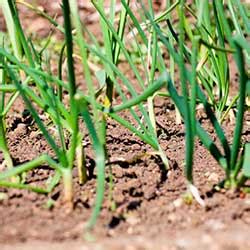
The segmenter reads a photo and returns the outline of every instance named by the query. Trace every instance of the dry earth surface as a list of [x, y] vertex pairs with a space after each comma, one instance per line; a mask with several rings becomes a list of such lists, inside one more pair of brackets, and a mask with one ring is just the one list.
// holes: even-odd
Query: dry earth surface
[[[202, 197], [206, 201], [206, 206], [202, 207], [194, 201], [190, 204], [184, 201], [183, 196], [186, 190], [186, 184], [183, 172], [184, 152], [184, 125], [175, 125], [175, 115], [174, 108], [168, 99], [161, 98], [156, 100], [155, 111], [158, 128], [158, 133], [162, 147], [170, 161], [170, 170], [166, 172], [159, 159], [155, 156], [147, 154], [153, 151], [132, 134], [110, 119], [108, 126], [107, 145], [110, 162], [106, 169], [107, 177], [111, 170], [114, 179], [113, 198], [109, 198], [109, 179], [107, 178], [105, 198], [102, 211], [96, 227], [92, 232], [85, 232], [84, 227], [93, 207], [95, 194], [95, 177], [93, 153], [87, 136], [84, 144], [86, 149], [89, 180], [84, 186], [79, 186], [77, 178], [77, 172], [74, 173], [75, 207], [73, 214], [65, 214], [61, 199], [62, 188], [60, 184], [48, 197], [25, 191], [0, 189], [5, 198], [0, 201], [0, 250], [14, 249], [21, 250], [37, 249], [66, 250], [104, 249], [145, 250], [151, 249], [228, 250], [250, 249], [250, 195], [239, 192], [232, 192], [224, 190], [215, 191], [214, 185], [223, 179], [224, 175], [222, 170], [198, 141], [196, 142], [194, 179]], [[7, 118], [8, 130], [8, 141], [11, 153], [16, 164], [30, 160], [42, 153], [51, 151], [43, 137], [37, 132], [37, 128], [32, 121], [23, 115], [24, 107], [22, 100], [17, 100]], [[43, 19], [30, 12], [24, 6], [19, 6], [21, 18], [27, 32], [36, 32], [40, 37], [45, 37], [49, 34], [48, 25]], [[96, 27], [96, 15], [88, 1], [79, 1], [85, 22], [98, 34]], [[43, 185], [52, 171], [45, 167], [30, 172], [27, 177], [28, 182], [37, 185]], [[28, 1], [36, 2], [50, 14], [60, 13], [59, 1]], [[250, 141], [250, 114], [246, 114], [244, 123], [243, 140]], [[227, 120], [223, 125], [228, 136], [232, 135], [234, 127], [234, 121]], [[213, 136], [213, 131], [206, 117], [201, 111], [198, 115], [203, 124]], [[232, 68], [232, 87], [237, 90], [237, 76]], [[51, 208], [45, 207], [49, 198], [54, 199], [55, 205]], [[0, 27], [4, 27], [3, 19], [0, 14]], [[130, 116], [123, 112], [123, 116], [130, 120]], [[154, 6], [159, 9], [161, 0]], [[115, 202], [116, 210], [112, 209]], [[56, 34], [60, 40], [61, 34]], [[3, 160], [0, 154], [0, 162]]]

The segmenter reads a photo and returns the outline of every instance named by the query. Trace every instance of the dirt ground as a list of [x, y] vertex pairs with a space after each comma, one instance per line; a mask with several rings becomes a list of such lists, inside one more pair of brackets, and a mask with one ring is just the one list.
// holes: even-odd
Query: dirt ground
[[[218, 165], [198, 141], [196, 142], [194, 173], [195, 184], [206, 204], [204, 208], [194, 201], [190, 204], [183, 199], [186, 188], [186, 183], [183, 172], [184, 156], [184, 125], [175, 125], [175, 113], [173, 105], [167, 98], [157, 98], [155, 105], [155, 112], [157, 121], [160, 143], [170, 162], [170, 169], [167, 173], [158, 157], [144, 153], [151, 153], [152, 149], [112, 120], [108, 121], [107, 147], [110, 161], [106, 168], [107, 178], [105, 197], [102, 210], [95, 229], [91, 232], [85, 231], [85, 225], [91, 213], [95, 196], [95, 173], [93, 169], [94, 161], [88, 138], [86, 136], [85, 146], [89, 179], [85, 185], [79, 186], [77, 178], [77, 171], [74, 172], [75, 208], [71, 214], [66, 214], [61, 199], [62, 188], [60, 184], [49, 196], [39, 195], [28, 191], [0, 188], [1, 195], [0, 204], [0, 250], [18, 249], [23, 250], [36, 249], [67, 250], [108, 249], [112, 250], [119, 249], [129, 250], [170, 249], [176, 250], [187, 249], [236, 250], [250, 249], [249, 235], [250, 231], [250, 195], [241, 193], [224, 190], [216, 191], [213, 186], [223, 180], [224, 174]], [[52, 153], [44, 139], [38, 132], [31, 119], [24, 117], [23, 112], [25, 108], [21, 100], [17, 100], [7, 118], [8, 130], [8, 141], [12, 157], [16, 164], [30, 160], [45, 152]], [[28, 11], [25, 7], [20, 7], [21, 19], [28, 32], [36, 32], [42, 37], [47, 36], [49, 31], [44, 20]], [[37, 185], [44, 184], [53, 171], [45, 166], [30, 172], [27, 177], [28, 182]], [[83, 17], [90, 26], [94, 25], [95, 15], [87, 1], [79, 1], [83, 13], [89, 13]], [[58, 1], [51, 1], [42, 0], [37, 1], [50, 15], [60, 11]], [[250, 114], [246, 114], [244, 123], [243, 140], [250, 141]], [[213, 135], [213, 131], [206, 116], [202, 112], [198, 115], [203, 125]], [[232, 135], [234, 127], [234, 122], [229, 120], [224, 123], [224, 128], [228, 136]], [[109, 191], [111, 187], [108, 176], [111, 172], [113, 177], [112, 198]], [[54, 206], [48, 207], [48, 199], [55, 201]], [[0, 13], [0, 27], [5, 27]], [[236, 75], [232, 84], [238, 84]], [[127, 113], [123, 113], [123, 117], [128, 117]], [[0, 153], [0, 164], [3, 159]], [[115, 202], [116, 209], [112, 208]], [[161, 4], [156, 4], [159, 9]]]

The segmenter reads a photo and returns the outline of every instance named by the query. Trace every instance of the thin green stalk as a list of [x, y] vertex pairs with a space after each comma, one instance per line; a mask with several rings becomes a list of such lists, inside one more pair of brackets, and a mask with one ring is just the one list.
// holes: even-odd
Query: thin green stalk
[[[95, 122], [99, 121], [98, 120], [98, 116], [95, 97], [94, 85], [92, 81], [91, 73], [88, 64], [88, 60], [87, 56], [86, 43], [83, 36], [82, 31], [82, 26], [78, 12], [77, 0], [68, 0], [68, 8], [70, 8], [71, 16], [73, 25], [76, 29], [76, 41], [80, 49], [80, 54], [81, 58], [87, 86], [88, 90], [88, 93], [90, 97], [90, 101], [92, 108]], [[81, 138], [77, 122], [75, 124], [75, 130], [73, 133], [73, 143], [76, 143], [71, 147], [74, 151], [72, 149], [72, 164], [73, 162], [73, 152], [77, 151], [77, 155], [76, 155], [78, 163], [79, 181], [83, 183], [86, 179], [86, 171], [85, 166], [83, 166], [84, 162], [79, 162], [84, 159], [84, 153], [80, 147], [82, 146], [78, 139]], [[81, 106], [77, 105], [72, 111], [76, 112], [75, 115], [77, 120], [77, 112], [81, 112]], [[68, 26], [68, 33], [70, 33], [71, 43], [72, 45], [72, 41], [71, 30]], [[76, 102], [75, 97], [72, 96], [74, 104]], [[73, 64], [73, 58], [72, 61]]]
[[[126, 8], [123, 8], [120, 14], [119, 22], [118, 26], [118, 30], [117, 33], [121, 40], [123, 40], [125, 29], [126, 25], [127, 15], [128, 14]], [[121, 48], [120, 47], [117, 41], [114, 40], [113, 43], [114, 43], [113, 48], [113, 52], [114, 58], [113, 56], [114, 62], [114, 64], [117, 65], [120, 53]], [[129, 6], [130, 2], [130, 0], [126, 0], [126, 5]]]
[[16, 92], [16, 88], [15, 85], [11, 84], [7, 84], [9, 85], [0, 85], [0, 91], [4, 93], [9, 92]]
[[242, 4], [240, 0], [234, 0], [234, 5], [236, 5], [239, 11], [239, 15], [242, 17], [244, 25], [244, 30], [250, 34], [250, 19], [248, 14], [247, 16], [247, 12], [245, 7], [244, 9], [244, 4]]
[[[113, 46], [113, 42], [114, 43], [112, 34], [108, 28], [106, 23], [102, 16], [101, 18], [100, 16], [100, 25], [102, 30], [104, 46], [105, 50], [105, 54], [107, 57], [109, 61], [114, 62]], [[111, 78], [115, 78], [114, 73], [110, 68], [108, 65], [107, 72], [108, 74], [106, 78], [106, 94], [105, 98], [103, 102], [106, 107], [110, 107], [112, 104], [113, 92], [113, 88], [114, 84]], [[102, 0], [98, 0], [97, 2], [99, 7], [103, 12], [104, 10], [104, 1]], [[104, 138], [106, 134], [106, 124], [102, 129], [101, 137]], [[114, 25], [113, 21], [113, 17], [110, 22]], [[103, 116], [103, 121], [105, 124], [105, 119]], [[111, 13], [112, 17], [115, 13]], [[113, 11], [115, 11], [114, 9], [113, 7]]]
[[17, 10], [16, 11], [15, 1], [13, 0], [8, 0], [8, 2], [11, 13], [15, 26], [17, 33], [21, 41], [23, 49], [24, 49], [25, 55], [31, 67], [35, 67], [35, 65], [32, 54], [27, 41], [24, 34], [20, 21]]
[[196, 84], [197, 84], [196, 80], [197, 74], [197, 68], [198, 50], [198, 46], [200, 37], [194, 36], [192, 48], [191, 64], [192, 68], [191, 72], [192, 72], [190, 85], [191, 89], [190, 100], [190, 114], [191, 124], [193, 136], [196, 134], [195, 124], [196, 116], [196, 108], [197, 92], [197, 88]]
[[239, 34], [244, 37], [244, 35], [241, 29], [239, 20], [234, 9], [234, 2], [236, 1], [228, 0], [228, 6], [231, 14], [231, 18], [234, 24], [234, 26], [236, 30], [238, 33]]
[[239, 98], [239, 94], [237, 94], [233, 99], [229, 105], [228, 106], [226, 110], [223, 114], [222, 117], [221, 117], [219, 122], [222, 123], [227, 116], [230, 111], [236, 103], [237, 102]]
[[64, 135], [63, 126], [62, 124], [63, 120], [61, 116], [60, 111], [57, 104], [58, 104], [56, 95], [52, 96], [54, 97], [53, 102], [55, 110], [56, 115], [55, 119], [55, 123], [57, 128], [60, 140], [62, 150], [62, 154], [65, 154], [66, 156], [66, 145]]
[[246, 94], [246, 85], [248, 78], [246, 74], [245, 68], [244, 57], [242, 49], [238, 44], [236, 39], [235, 43], [236, 51], [235, 55], [237, 66], [240, 73], [239, 86], [239, 99], [237, 107], [236, 124], [234, 132], [232, 147], [232, 152], [230, 162], [230, 168], [231, 170], [235, 169], [235, 167], [237, 160], [239, 152], [240, 145], [241, 139], [241, 135], [243, 127], [244, 111], [245, 100]]
[[[9, 152], [6, 138], [5, 123], [4, 121], [5, 117], [4, 113], [5, 103], [5, 92], [1, 92], [0, 95], [0, 149], [3, 153], [4, 159], [6, 163], [6, 164], [9, 169], [13, 167], [13, 162], [11, 156]], [[7, 85], [5, 84], [6, 78], [6, 73], [5, 69], [2, 69], [0, 73], [1, 77], [1, 80], [0, 87], [5, 86]], [[0, 55], [0, 60], [3, 64], [4, 60], [2, 56], [1, 57]]]
[[139, 33], [142, 40], [145, 45], [149, 44], [148, 43], [148, 40], [146, 35], [141, 26], [138, 20], [135, 16], [131, 9], [128, 5], [126, 1], [127, 0], [121, 0], [121, 2], [124, 8], [125, 8], [127, 13], [131, 19], [138, 32]]
[[[108, 33], [110, 37], [110, 43], [106, 43], [106, 38], [104, 42], [106, 45], [106, 51], [109, 51], [108, 56], [110, 52], [111, 53], [109, 57], [114, 64], [117, 65], [120, 54], [121, 49], [118, 43], [114, 38], [112, 33], [108, 28], [107, 24], [103, 18], [101, 18], [103, 28], [104, 26], [105, 33]], [[123, 8], [120, 14], [117, 33], [119, 38], [123, 40], [126, 22], [127, 14], [127, 12], [125, 8]], [[114, 83], [108, 77], [106, 84], [106, 96], [105, 105], [110, 106], [112, 106], [113, 93]], [[113, 24], [114, 26], [114, 21], [115, 11], [114, 9], [112, 15]], [[113, 78], [116, 76], [114, 74], [113, 76], [113, 71], [111, 70]], [[127, 5], [129, 5], [130, 0], [127, 0]]]
[[28, 171], [38, 167], [42, 165], [43, 164], [47, 164], [52, 168], [60, 172], [62, 168], [60, 168], [58, 163], [57, 163], [47, 155], [42, 155], [37, 158], [26, 163], [24, 163], [16, 167], [0, 173], [0, 181], [4, 180]]
[[157, 23], [158, 23], [164, 20], [169, 14], [170, 13], [180, 4], [180, 0], [178, 0], [175, 2], [170, 6], [169, 7], [169, 8], [162, 13], [157, 17], [155, 18], [154, 22]]
[[231, 175], [231, 178], [232, 182], [236, 182], [237, 180], [238, 175], [242, 169], [243, 162], [243, 158], [244, 158], [242, 154], [236, 164], [235, 168]]
[[[66, 45], [66, 43], [64, 43], [61, 49], [58, 62], [58, 79], [61, 80], [62, 80], [62, 72], [63, 60], [63, 56]], [[57, 92], [60, 101], [62, 101], [62, 86], [60, 85], [56, 88], [58, 89], [58, 94]]]
[[[18, 97], [19, 96], [19, 92], [17, 90], [10, 98], [8, 101], [8, 102], [5, 106], [3, 111], [2, 112], [2, 116], [5, 117], [11, 108], [14, 103]], [[13, 87], [17, 88], [14, 86], [13, 86]], [[1, 92], [1, 88], [0, 90]]]
[[[157, 64], [157, 58], [158, 44], [156, 31], [151, 27], [149, 31], [150, 33], [150, 38], [153, 38], [151, 43], [151, 39], [149, 39], [148, 48], [148, 66], [149, 76], [149, 80], [148, 84], [150, 85], [153, 81], [155, 77], [155, 75]], [[156, 123], [154, 111], [154, 101], [153, 97], [149, 97], [147, 100], [148, 110], [150, 121], [152, 125], [155, 135], [157, 134], [156, 129]], [[152, 18], [154, 18], [154, 12], [151, 0], [149, 0], [148, 3], [149, 3], [150, 13]]]
[[74, 70], [73, 51], [72, 32], [71, 27], [70, 12], [69, 1], [67, 0], [63, 0], [63, 14], [64, 18], [65, 36], [66, 43], [67, 57], [68, 72], [69, 86], [70, 104], [72, 109], [75, 107], [74, 98], [76, 91], [75, 77]]
[[72, 16], [72, 20], [73, 24], [76, 29], [76, 41], [80, 49], [80, 54], [82, 62], [85, 78], [88, 90], [88, 94], [90, 97], [91, 104], [93, 109], [94, 120], [97, 121], [98, 119], [98, 114], [96, 104], [94, 86], [92, 79], [90, 70], [87, 62], [88, 62], [87, 52], [86, 47], [86, 43], [82, 33], [82, 25], [79, 16], [78, 12], [77, 1], [75, 0], [69, 0], [70, 7]]
[[93, 227], [96, 222], [98, 216], [101, 208], [104, 195], [105, 185], [105, 155], [106, 155], [102, 144], [99, 139], [90, 115], [88, 109], [87, 104], [84, 100], [80, 99], [79, 98], [78, 102], [81, 107], [81, 114], [89, 131], [90, 136], [92, 140], [93, 150], [94, 148], [95, 154], [95, 159], [97, 171], [97, 191], [95, 204], [91, 217], [88, 222], [87, 227], [89, 229]]
[[[174, 47], [174, 40], [172, 26], [170, 22], [170, 21], [172, 18], [171, 13], [169, 13], [168, 17], [167, 15], [168, 20], [167, 18], [168, 32], [169, 42], [171, 47]], [[170, 76], [173, 81], [174, 81], [175, 77], [175, 62], [174, 58], [171, 53], [169, 56], [169, 61], [170, 67], [169, 65]], [[175, 114], [176, 120], [175, 118], [176, 124], [181, 124], [181, 116], [179, 111], [177, 107], [175, 105]], [[169, 0], [167, 1], [168, 5], [166, 6], [170, 6], [171, 5], [171, 1]]]
[[233, 40], [232, 33], [230, 26], [226, 17], [225, 14], [223, 3], [223, 1], [217, 1], [213, 0], [213, 7], [217, 14], [216, 17], [218, 14], [218, 21], [221, 25], [222, 28], [223, 26], [223, 32], [225, 36], [225, 37], [228, 41], [228, 44], [229, 42], [231, 48], [234, 48], [235, 45]]
[[4, 118], [1, 114], [0, 116], [0, 149], [3, 153], [4, 158], [6, 165], [9, 169], [13, 168], [13, 162], [10, 154], [8, 148], [6, 138], [4, 124]]
[[46, 19], [52, 24], [56, 27], [60, 27], [62, 32], [63, 32], [63, 28], [56, 22], [54, 18], [53, 18], [44, 11], [42, 9], [36, 8], [36, 5], [29, 4], [29, 3], [23, 0], [16, 0], [16, 3], [24, 5], [24, 6], [33, 11], [37, 14], [45, 18]]
[[[218, 111], [219, 111], [219, 117], [221, 116], [221, 112], [223, 111], [227, 101], [229, 92], [229, 71], [228, 60], [226, 54], [222, 52], [217, 51], [216, 56], [215, 54], [214, 58], [216, 62], [216, 67], [218, 68], [217, 72], [217, 76], [219, 79], [218, 84], [219, 82], [219, 99], [220, 99]], [[225, 25], [221, 20], [221, 19], [223, 15], [220, 11], [220, 8], [216, 8], [216, 6], [214, 3], [214, 14], [215, 18], [216, 28], [218, 34], [219, 46], [221, 47], [225, 47], [225, 43], [224, 39], [226, 30], [224, 25]]]
[[67, 0], [63, 0], [63, 14], [64, 18], [65, 36], [66, 41], [67, 57], [68, 74], [69, 84], [70, 107], [70, 112], [72, 125], [72, 135], [70, 148], [68, 154], [69, 164], [68, 168], [72, 168], [74, 162], [77, 144], [77, 138], [79, 129], [78, 126], [78, 108], [75, 99], [76, 90], [75, 75], [74, 67], [73, 54], [73, 43], [71, 26], [70, 13], [70, 8], [69, 1]]
[[185, 40], [184, 25], [184, 11], [185, 7], [184, 5], [185, 1], [181, 0], [180, 3], [178, 11], [179, 11], [180, 27], [179, 25], [180, 31], [179, 37], [180, 59], [180, 65], [179, 63], [180, 71], [180, 78], [181, 84], [182, 94], [184, 101], [185, 106], [183, 107], [185, 114], [186, 112], [185, 123], [186, 131], [185, 135], [186, 155], [185, 153], [186, 171], [186, 176], [189, 182], [191, 183], [193, 182], [192, 171], [193, 158], [194, 144], [194, 136], [192, 126], [191, 117], [188, 99], [187, 83], [186, 80], [187, 79], [185, 66], [184, 59], [184, 44]]
[[22, 57], [22, 45], [19, 38], [18, 33], [15, 26], [11, 13], [9, 5], [7, 1], [6, 0], [2, 0], [0, 1], [0, 5], [2, 8], [3, 14], [6, 21], [6, 24], [10, 39], [13, 49], [14, 54], [20, 61]]
[[50, 176], [46, 182], [47, 186], [46, 184], [46, 190], [49, 192], [47, 193], [51, 193], [54, 188], [59, 184], [61, 177], [61, 172], [57, 171], [56, 170], [53, 177]]
[[[207, 0], [199, 0], [197, 1], [196, 2], [196, 7], [198, 11], [197, 20], [198, 18], [197, 23], [198, 27], [201, 27], [203, 25], [205, 26], [209, 33], [211, 33], [212, 28], [211, 25], [211, 21], [210, 8], [209, 1]], [[208, 37], [209, 39], [208, 33], [207, 35], [204, 31], [203, 35], [205, 35], [207, 41]]]
[[0, 185], [1, 187], [12, 188], [19, 189], [23, 189], [38, 193], [43, 194], [48, 194], [48, 190], [33, 186], [19, 183], [3, 181], [0, 181]]

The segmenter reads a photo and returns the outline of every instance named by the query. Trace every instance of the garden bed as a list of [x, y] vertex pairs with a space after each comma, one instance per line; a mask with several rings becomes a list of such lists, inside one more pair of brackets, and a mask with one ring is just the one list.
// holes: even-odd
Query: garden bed
[[[109, 185], [106, 183], [106, 193], [102, 211], [92, 235], [99, 244], [106, 246], [110, 249], [119, 249], [119, 242], [125, 247], [133, 238], [138, 249], [151, 249], [152, 244], [159, 244], [159, 249], [165, 249], [161, 244], [176, 247], [182, 244], [187, 245], [187, 249], [201, 249], [196, 244], [201, 240], [204, 246], [214, 247], [218, 246], [227, 249], [231, 244], [235, 245], [235, 249], [247, 249], [249, 245], [248, 238], [250, 227], [249, 215], [250, 209], [250, 199], [249, 195], [222, 190], [217, 193], [212, 187], [225, 177], [218, 165], [209, 155], [202, 145], [196, 142], [195, 165], [195, 183], [206, 203], [205, 209], [195, 202], [188, 204], [182, 198], [186, 190], [186, 184], [182, 168], [184, 157], [184, 142], [183, 125], [176, 125], [173, 105], [166, 99], [157, 100], [156, 110], [157, 120], [160, 126], [159, 134], [163, 148], [167, 153], [171, 163], [171, 169], [166, 173], [162, 167], [160, 160], [153, 156], [147, 156], [137, 159], [142, 153], [153, 151], [134, 136], [112, 121], [109, 121], [109, 133], [107, 137], [108, 147], [111, 162], [107, 167], [107, 174], [111, 168], [114, 179], [113, 198], [117, 205], [116, 211], [112, 211], [112, 205], [109, 199]], [[62, 187], [58, 186], [50, 195], [56, 202], [53, 208], [46, 208], [48, 197], [27, 191], [15, 190], [5, 190], [7, 198], [1, 201], [0, 211], [1, 217], [1, 225], [0, 243], [14, 243], [38, 240], [48, 242], [64, 242], [81, 241], [86, 237], [84, 227], [90, 215], [94, 201], [95, 187], [95, 180], [94, 175], [84, 186], [75, 185], [74, 211], [70, 214], [66, 213], [60, 201]], [[41, 135], [36, 135], [31, 126], [20, 119], [16, 124], [14, 129], [8, 133], [10, 149], [15, 161], [20, 162], [29, 160], [49, 149]], [[49, 176], [52, 170], [40, 169], [31, 172], [28, 182], [34, 184], [42, 184]], [[249, 141], [249, 116], [245, 121], [244, 139]], [[15, 117], [20, 117], [24, 107], [17, 105], [15, 112]], [[225, 128], [228, 134], [232, 133], [233, 125], [229, 121]], [[88, 164], [90, 170], [93, 160], [89, 149]], [[242, 242], [242, 246], [238, 246], [238, 242], [233, 240], [239, 236]], [[202, 124], [209, 126], [205, 117]], [[182, 243], [181, 236], [185, 235]], [[190, 248], [193, 243], [195, 248]], [[77, 184], [77, 176], [74, 179]], [[145, 247], [143, 241], [147, 242]]]
[[[0, 249], [13, 249], [48, 249], [180, 249], [250, 249], [249, 237], [250, 229], [250, 195], [240, 192], [234, 192], [223, 189], [218, 190], [214, 187], [225, 177], [220, 167], [198, 140], [195, 144], [194, 165], [194, 182], [205, 202], [205, 208], [198, 204], [195, 200], [191, 201], [184, 197], [187, 185], [183, 171], [185, 147], [184, 142], [184, 124], [176, 125], [175, 120], [175, 109], [170, 99], [166, 97], [158, 97], [155, 102], [155, 111], [157, 126], [157, 132], [160, 143], [170, 162], [170, 170], [166, 171], [159, 158], [153, 154], [153, 150], [134, 135], [113, 120], [108, 119], [107, 150], [109, 160], [106, 165], [106, 177], [105, 196], [101, 212], [96, 225], [91, 232], [85, 230], [85, 226], [90, 216], [95, 201], [96, 185], [96, 174], [94, 168], [94, 158], [88, 136], [84, 140], [89, 178], [88, 182], [82, 186], [78, 184], [77, 170], [73, 170], [74, 180], [74, 211], [65, 214], [62, 197], [62, 184], [58, 185], [49, 195], [43, 195], [24, 190], [0, 188], [1, 193], [0, 208]], [[7, 117], [8, 131], [7, 136], [10, 152], [16, 165], [30, 160], [46, 152], [50, 154], [50, 148], [34, 123], [32, 117], [25, 117], [25, 107], [21, 99], [17, 99]], [[32, 30], [43, 37], [48, 35], [46, 22], [35, 15], [31, 17], [26, 8], [20, 8], [21, 19], [27, 29]], [[30, 171], [26, 179], [29, 184], [43, 185], [54, 170], [44, 167]], [[243, 142], [250, 142], [250, 116], [246, 114], [244, 119]], [[206, 116], [201, 110], [198, 115], [201, 123], [213, 136], [214, 132]], [[226, 135], [232, 135], [234, 128], [234, 120], [228, 117], [223, 124]], [[38, 1], [51, 14], [56, 1]], [[92, 14], [91, 9], [83, 5], [82, 8]], [[88, 24], [95, 30], [92, 18]], [[237, 87], [237, 77], [232, 77], [236, 79], [232, 83]], [[124, 111], [123, 118], [129, 115]], [[112, 172], [112, 186], [110, 178]], [[0, 154], [0, 163], [3, 160]]]

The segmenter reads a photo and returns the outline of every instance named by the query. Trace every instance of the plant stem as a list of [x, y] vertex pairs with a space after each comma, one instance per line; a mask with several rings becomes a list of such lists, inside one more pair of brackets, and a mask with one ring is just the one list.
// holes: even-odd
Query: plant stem
[[86, 183], [87, 179], [87, 174], [85, 164], [86, 164], [85, 159], [85, 157], [82, 143], [83, 137], [83, 136], [79, 131], [77, 141], [76, 154], [76, 158], [78, 173], [79, 183], [82, 184]]
[[22, 45], [20, 41], [20, 39], [14, 23], [8, 2], [9, 1], [3, 0], [5, 1], [1, 0], [0, 7], [2, 7], [3, 14], [6, 22], [6, 24], [10, 39], [14, 54], [20, 61], [22, 57]]
[[8, 0], [8, 2], [11, 13], [15, 26], [15, 28], [22, 44], [22, 46], [24, 50], [26, 56], [31, 67], [35, 67], [35, 65], [32, 54], [26, 39], [24, 33], [19, 19], [17, 9], [16, 11], [15, 1], [13, 0]]
[[90, 70], [88, 64], [88, 59], [85, 40], [83, 36], [83, 29], [81, 21], [78, 12], [77, 0], [69, 0], [70, 7], [72, 15], [72, 21], [76, 30], [76, 41], [79, 47], [80, 51], [80, 55], [82, 60], [82, 64], [85, 77], [88, 90], [88, 93], [90, 97], [90, 102], [92, 106], [94, 119], [95, 121], [98, 120], [98, 113], [96, 105], [95, 94], [94, 85], [92, 79]]
[[5, 134], [4, 123], [4, 119], [2, 115], [0, 115], [0, 149], [3, 153], [5, 162], [6, 162], [6, 164], [9, 169], [13, 168], [13, 162], [10, 154], [8, 148]]
[[180, 65], [179, 63], [180, 71], [180, 76], [182, 93], [184, 101], [185, 107], [183, 107], [185, 111], [186, 115], [185, 120], [186, 136], [185, 134], [186, 154], [185, 158], [186, 160], [186, 166], [185, 168], [186, 172], [186, 176], [189, 182], [191, 183], [193, 182], [192, 171], [193, 158], [194, 144], [194, 136], [192, 126], [191, 116], [190, 111], [190, 107], [188, 99], [187, 80], [187, 73], [184, 60], [184, 49], [185, 35], [184, 26], [185, 18], [184, 5], [185, 1], [181, 0], [180, 3], [179, 9], [180, 27], [179, 25], [180, 31], [179, 45], [180, 49]]
[[10, 188], [23, 189], [32, 191], [38, 193], [43, 194], [47, 194], [48, 192], [47, 190], [37, 187], [29, 185], [27, 185], [19, 183], [3, 181], [0, 181], [0, 186], [3, 187]]
[[[13, 162], [10, 154], [8, 148], [6, 138], [5, 128], [4, 117], [5, 117], [3, 113], [4, 112], [5, 102], [5, 92], [1, 92], [3, 93], [0, 93], [0, 149], [3, 153], [6, 164], [9, 169], [13, 167]], [[6, 71], [3, 69], [1, 69], [0, 72], [1, 81], [0, 86], [6, 86], [5, 82], [6, 78]], [[0, 56], [0, 60], [3, 62], [4, 60], [2, 56]]]
[[62, 172], [64, 196], [64, 200], [66, 207], [68, 211], [66, 212], [69, 212], [73, 210], [73, 181], [72, 170], [69, 168], [63, 168], [61, 172]]
[[26, 163], [24, 163], [20, 165], [6, 171], [2, 173], [0, 173], [0, 180], [3, 180], [28, 171], [40, 166], [45, 163], [46, 163], [52, 168], [60, 172], [61, 172], [61, 170], [56, 162], [47, 155], [42, 155], [37, 158]]
[[75, 157], [76, 150], [77, 144], [77, 139], [79, 127], [78, 126], [78, 109], [75, 98], [76, 91], [75, 74], [74, 70], [73, 51], [73, 43], [71, 26], [70, 13], [70, 8], [69, 1], [67, 0], [63, 0], [63, 13], [64, 17], [65, 35], [66, 42], [67, 56], [68, 74], [69, 84], [70, 106], [70, 112], [71, 118], [72, 134], [71, 143], [68, 156], [69, 165], [66, 167], [72, 168]]
[[237, 107], [238, 110], [236, 118], [236, 125], [234, 133], [233, 141], [232, 146], [232, 150], [230, 162], [230, 168], [231, 170], [235, 169], [235, 167], [239, 152], [241, 137], [241, 133], [243, 128], [244, 110], [246, 89], [246, 85], [248, 78], [245, 71], [244, 64], [244, 57], [242, 49], [240, 47], [236, 41], [235, 43], [236, 49], [235, 58], [236, 56], [236, 61], [240, 74], [239, 85], [240, 83], [239, 90], [239, 101]]

